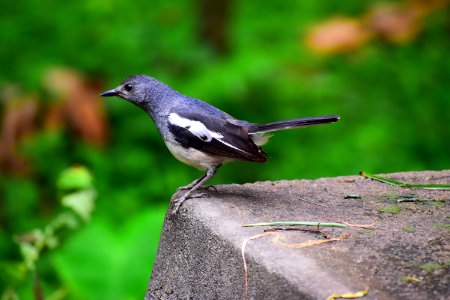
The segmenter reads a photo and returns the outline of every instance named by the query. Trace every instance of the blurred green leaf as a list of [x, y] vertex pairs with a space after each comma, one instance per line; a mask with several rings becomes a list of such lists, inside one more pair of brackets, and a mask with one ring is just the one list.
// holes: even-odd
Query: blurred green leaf
[[[89, 299], [138, 299], [144, 296], [152, 267], [152, 261], [156, 255], [157, 245], [150, 242], [159, 238], [163, 220], [160, 216], [165, 210], [164, 206], [157, 209], [149, 210], [129, 217], [126, 224], [120, 229], [113, 230], [113, 225], [101, 219], [93, 219], [89, 226], [83, 229], [61, 249], [53, 258], [59, 274], [78, 298]], [[109, 270], [106, 272], [99, 272], [95, 270]]]
[[72, 209], [85, 221], [89, 220], [94, 209], [96, 193], [94, 189], [87, 189], [80, 191], [69, 194], [62, 197], [62, 203], [63, 205]]
[[93, 183], [93, 178], [91, 174], [85, 167], [81, 166], [77, 166], [65, 170], [62, 172], [58, 179], [57, 185], [59, 189], [64, 190], [89, 189], [88, 188], [92, 187]]
[[24, 258], [25, 264], [28, 270], [34, 270], [35, 268], [35, 264], [39, 257], [39, 249], [34, 246], [34, 245], [27, 243], [20, 243], [20, 249], [21, 253]]

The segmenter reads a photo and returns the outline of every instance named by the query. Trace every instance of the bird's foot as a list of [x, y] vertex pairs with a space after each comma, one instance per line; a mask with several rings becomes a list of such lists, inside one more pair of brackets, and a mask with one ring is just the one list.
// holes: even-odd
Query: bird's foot
[[178, 211], [178, 210], [184, 201], [189, 199], [200, 198], [207, 195], [207, 193], [201, 192], [202, 193], [197, 193], [193, 194], [187, 193], [183, 194], [181, 197], [177, 197], [178, 192], [174, 196], [173, 195], [171, 200], [172, 206], [172, 216], [176, 214]]
[[[211, 185], [207, 186], [202, 186], [197, 188], [196, 190], [208, 190], [212, 189], [217, 192], [217, 188], [215, 186]], [[177, 190], [177, 192], [181, 191], [190, 190], [193, 186], [191, 183], [190, 185], [179, 187]]]
[[173, 216], [177, 214], [178, 210], [183, 202], [188, 198], [184, 195], [178, 198], [176, 198], [176, 195], [174, 195], [171, 200], [172, 206], [172, 210], [171, 215]]

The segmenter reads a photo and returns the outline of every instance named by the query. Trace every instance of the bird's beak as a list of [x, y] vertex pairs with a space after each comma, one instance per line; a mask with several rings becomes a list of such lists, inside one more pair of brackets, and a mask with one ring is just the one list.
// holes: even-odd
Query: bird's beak
[[118, 96], [118, 94], [116, 90], [115, 89], [111, 89], [111, 90], [106, 91], [100, 94], [100, 96], [105, 97]]

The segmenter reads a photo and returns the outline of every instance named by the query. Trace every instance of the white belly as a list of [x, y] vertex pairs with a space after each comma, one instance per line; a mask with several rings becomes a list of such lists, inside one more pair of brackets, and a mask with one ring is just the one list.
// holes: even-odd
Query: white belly
[[180, 161], [184, 163], [202, 170], [206, 170], [210, 168], [232, 160], [232, 159], [220, 156], [216, 156], [204, 153], [200, 151], [193, 148], [185, 148], [181, 146], [171, 139], [166, 141], [166, 145], [171, 153], [176, 158]]

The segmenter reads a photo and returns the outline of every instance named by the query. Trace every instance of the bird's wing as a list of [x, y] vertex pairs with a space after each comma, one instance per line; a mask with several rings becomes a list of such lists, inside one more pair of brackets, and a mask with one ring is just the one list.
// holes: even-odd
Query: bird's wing
[[244, 124], [240, 124], [238, 120], [231, 119], [224, 115], [217, 115], [213, 113], [207, 115], [185, 110], [177, 110], [169, 113], [168, 118], [168, 127], [169, 131], [180, 145], [186, 148], [192, 148], [215, 155], [246, 161], [259, 162], [265, 162], [267, 159], [266, 154], [249, 138], [247, 128]]

